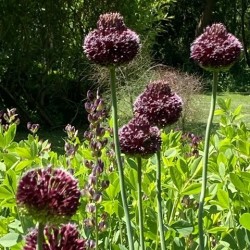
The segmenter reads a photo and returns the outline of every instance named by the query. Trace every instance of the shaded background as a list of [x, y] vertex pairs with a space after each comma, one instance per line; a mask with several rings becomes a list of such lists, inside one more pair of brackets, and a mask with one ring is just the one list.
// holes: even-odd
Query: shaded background
[[[39, 0], [27, 0], [23, 1], [15, 0], [1, 0], [0, 5], [0, 109], [16, 107], [20, 115], [23, 126], [29, 121], [36, 122], [51, 128], [63, 126], [68, 123], [73, 123], [81, 125], [86, 124], [86, 115], [83, 108], [83, 102], [88, 88], [95, 88], [92, 66], [83, 53], [82, 44], [85, 35], [92, 29], [96, 27], [96, 22], [100, 14], [110, 11], [118, 11], [123, 15], [127, 26], [139, 33], [143, 44], [143, 51], [153, 63], [161, 63], [190, 73], [197, 72], [206, 78], [206, 74], [189, 59], [190, 44], [198, 34], [200, 34], [205, 26], [214, 22], [223, 22], [231, 33], [235, 34], [244, 43], [244, 51], [241, 61], [236, 64], [229, 73], [225, 73], [219, 87], [221, 91], [250, 92], [250, 61], [249, 57], [250, 35], [250, 0], [223, 0], [219, 1], [211, 0], [149, 0], [145, 1], [131, 0], [120, 1], [116, 0], [82, 0]], [[206, 85], [207, 91], [210, 85]]]

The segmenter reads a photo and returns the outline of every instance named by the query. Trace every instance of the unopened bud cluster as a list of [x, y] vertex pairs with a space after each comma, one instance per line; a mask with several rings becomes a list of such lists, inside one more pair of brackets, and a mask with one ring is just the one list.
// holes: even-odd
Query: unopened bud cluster
[[13, 109], [0, 110], [0, 124], [5, 131], [8, 130], [9, 126], [12, 124], [17, 124], [17, 126], [20, 122], [19, 116], [16, 111], [16, 108], [11, 108]]
[[199, 148], [198, 148], [201, 142], [201, 137], [189, 132], [187, 133], [185, 133], [182, 137], [182, 139], [184, 143], [188, 143], [189, 150], [188, 154], [189, 156], [193, 156], [198, 157], [199, 155]]
[[39, 124], [35, 124], [30, 122], [27, 123], [27, 128], [33, 135], [36, 134], [40, 127], [40, 125]]
[[103, 196], [103, 192], [109, 185], [109, 180], [105, 177], [104, 164], [101, 156], [106, 148], [108, 143], [108, 139], [106, 133], [110, 131], [105, 124], [107, 120], [108, 116], [108, 112], [105, 106], [104, 99], [100, 95], [98, 89], [96, 95], [90, 91], [87, 92], [87, 100], [85, 104], [85, 108], [88, 113], [89, 130], [85, 131], [84, 136], [88, 145], [92, 155], [92, 159], [85, 160], [84, 164], [89, 170], [89, 174], [87, 183], [84, 189], [84, 193], [88, 199], [86, 207], [86, 211], [88, 215], [84, 222], [85, 227], [89, 230], [93, 230], [104, 231], [107, 226], [104, 214], [98, 209], [102, 200]]
[[65, 141], [64, 149], [67, 156], [74, 156], [78, 148], [79, 142], [77, 135], [78, 135], [78, 130], [75, 129], [75, 127], [69, 124], [65, 127], [65, 131], [67, 134], [67, 139]]

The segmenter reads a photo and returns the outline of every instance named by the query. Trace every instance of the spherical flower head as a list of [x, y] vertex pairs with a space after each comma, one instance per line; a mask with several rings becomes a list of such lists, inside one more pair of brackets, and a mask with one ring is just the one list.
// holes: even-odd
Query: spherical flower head
[[131, 120], [119, 130], [119, 139], [120, 143], [121, 151], [122, 152], [128, 155], [135, 156], [140, 156], [145, 158], [149, 157], [160, 149], [161, 143], [160, 133], [159, 129], [155, 126], [151, 126], [146, 117], [142, 116], [138, 117], [135, 117]]
[[176, 94], [171, 92], [169, 85], [164, 81], [155, 81], [150, 83], [146, 88], [144, 92], [138, 96], [135, 102], [133, 107], [135, 116], [146, 116], [149, 122], [153, 125], [155, 125], [161, 128], [174, 123], [180, 118], [182, 110], [182, 104], [183, 106], [182, 99]]
[[195, 39], [191, 46], [191, 58], [198, 62], [200, 66], [206, 70], [211, 71], [225, 71], [229, 69], [239, 58], [241, 54], [242, 48], [243, 48], [241, 42], [232, 34], [227, 32], [226, 27], [220, 23], [216, 23], [212, 25], [205, 28], [204, 33], [199, 36], [199, 37]]
[[16, 198], [18, 206], [20, 206], [24, 212], [29, 214], [35, 219], [40, 222], [46, 223], [48, 221], [52, 223], [59, 223], [64, 221], [68, 219], [76, 213], [79, 204], [80, 192], [77, 181], [71, 174], [66, 171], [62, 169], [55, 169], [49, 167], [42, 169], [39, 168], [31, 170], [26, 173], [21, 179], [18, 186], [17, 191]]
[[119, 13], [107, 13], [100, 16], [97, 24], [97, 28], [88, 34], [85, 38], [83, 46], [84, 51], [88, 58], [90, 60], [97, 64], [104, 66], [118, 66], [130, 62], [137, 54], [139, 50], [140, 46], [140, 41], [138, 35], [133, 31], [127, 28], [124, 23], [123, 18]]
[[[43, 249], [46, 250], [80, 250], [84, 250], [86, 249], [85, 244], [86, 240], [82, 239], [79, 238], [79, 234], [75, 225], [69, 223], [69, 224], [62, 225], [60, 229], [54, 227], [48, 226], [45, 227], [44, 232], [44, 236], [45, 240], [43, 244]], [[26, 237], [26, 243], [23, 249], [24, 250], [36, 250], [37, 240], [37, 236], [38, 232], [37, 229], [33, 229]]]

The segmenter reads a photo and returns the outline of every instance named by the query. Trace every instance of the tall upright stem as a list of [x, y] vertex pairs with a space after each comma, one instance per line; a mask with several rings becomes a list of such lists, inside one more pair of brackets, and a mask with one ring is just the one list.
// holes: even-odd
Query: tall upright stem
[[198, 220], [199, 236], [199, 240], [200, 250], [204, 250], [205, 249], [204, 238], [205, 237], [203, 227], [203, 210], [206, 191], [207, 181], [208, 160], [209, 156], [209, 145], [211, 128], [216, 102], [216, 98], [218, 79], [218, 73], [219, 72], [215, 71], [213, 73], [212, 92], [210, 110], [207, 123], [205, 138], [204, 153], [203, 160], [202, 181], [202, 185], [199, 203]]
[[159, 149], [156, 154], [157, 159], [157, 163], [156, 180], [157, 198], [158, 217], [159, 231], [160, 233], [161, 249], [164, 250], [166, 249], [165, 242], [164, 230], [163, 219], [162, 203], [161, 192], [161, 152]]
[[39, 250], [43, 250], [44, 233], [44, 226], [43, 224], [39, 222], [38, 224], [38, 228], [37, 241], [37, 245], [36, 249]]
[[118, 165], [119, 179], [121, 192], [121, 196], [125, 215], [126, 226], [127, 230], [127, 235], [129, 244], [129, 248], [130, 250], [134, 250], [134, 246], [133, 241], [131, 224], [130, 222], [129, 213], [126, 195], [125, 186], [124, 175], [122, 163], [120, 146], [119, 142], [118, 127], [117, 103], [116, 91], [116, 87], [115, 80], [116, 80], [115, 69], [114, 67], [110, 67], [110, 82], [111, 86], [112, 106], [113, 127], [113, 132], [115, 149], [117, 164]]
[[140, 249], [143, 250], [145, 249], [144, 244], [144, 234], [143, 217], [142, 200], [142, 189], [141, 185], [142, 171], [142, 161], [141, 157], [137, 157], [137, 172], [138, 190], [138, 203], [139, 221], [140, 239]]

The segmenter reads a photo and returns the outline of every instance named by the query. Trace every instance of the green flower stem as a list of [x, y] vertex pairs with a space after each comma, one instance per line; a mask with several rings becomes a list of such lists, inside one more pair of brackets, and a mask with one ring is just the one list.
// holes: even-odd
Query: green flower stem
[[165, 242], [164, 230], [163, 219], [162, 203], [161, 192], [161, 152], [159, 149], [156, 154], [157, 162], [156, 180], [157, 198], [158, 217], [159, 231], [160, 233], [161, 249], [164, 250], [166, 249]]
[[43, 250], [44, 233], [44, 225], [42, 223], [38, 223], [38, 227], [37, 242], [37, 250]]
[[127, 232], [128, 241], [130, 250], [134, 250], [133, 238], [132, 234], [131, 221], [130, 223], [129, 213], [126, 195], [125, 186], [124, 176], [122, 163], [120, 146], [119, 142], [118, 127], [117, 103], [116, 90], [116, 86], [115, 82], [116, 78], [115, 71], [115, 67], [110, 67], [110, 81], [111, 87], [112, 107], [113, 127], [113, 131], [115, 150], [118, 168], [120, 185], [121, 192], [121, 196], [124, 210]]
[[209, 156], [209, 145], [211, 128], [216, 102], [216, 97], [218, 81], [218, 72], [214, 70], [213, 75], [212, 90], [211, 103], [210, 110], [207, 123], [205, 138], [204, 153], [204, 158], [202, 174], [202, 186], [199, 203], [198, 219], [199, 237], [200, 250], [204, 250], [205, 249], [204, 240], [205, 234], [204, 236], [203, 225], [203, 210], [206, 191], [207, 181], [208, 160]]
[[145, 249], [144, 244], [144, 234], [143, 217], [142, 200], [142, 188], [141, 184], [142, 174], [142, 161], [141, 157], [137, 157], [137, 164], [138, 170], [137, 168], [138, 192], [138, 203], [139, 221], [140, 239], [140, 249], [143, 250]]

